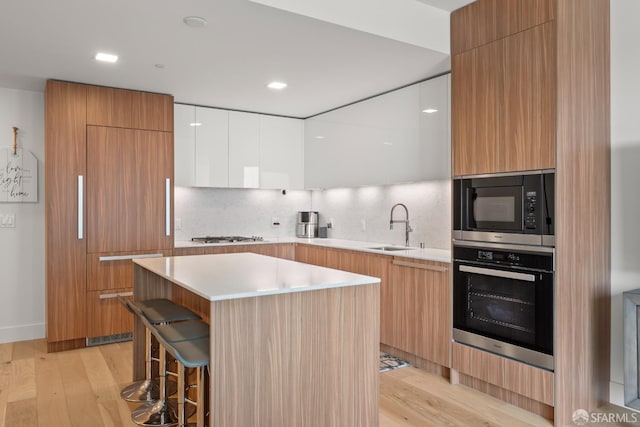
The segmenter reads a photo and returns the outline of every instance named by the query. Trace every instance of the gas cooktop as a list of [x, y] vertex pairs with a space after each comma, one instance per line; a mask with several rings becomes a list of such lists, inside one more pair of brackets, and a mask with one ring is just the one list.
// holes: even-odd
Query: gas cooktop
[[243, 237], [245, 236], [206, 236], [204, 237], [194, 237], [191, 239], [193, 242], [208, 243], [222, 243], [245, 242], [259, 242], [264, 241], [263, 237], [259, 236]]

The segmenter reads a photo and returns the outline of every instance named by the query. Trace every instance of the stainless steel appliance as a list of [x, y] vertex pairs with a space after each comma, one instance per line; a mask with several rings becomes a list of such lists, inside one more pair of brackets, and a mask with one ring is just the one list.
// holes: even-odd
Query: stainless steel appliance
[[318, 236], [319, 215], [317, 211], [299, 211], [297, 217], [296, 236], [304, 238], [313, 238]]
[[555, 174], [552, 169], [525, 172], [457, 177], [453, 182], [453, 236], [454, 240], [493, 242], [545, 246], [555, 246], [554, 217]]
[[263, 237], [257, 236], [246, 237], [240, 236], [206, 236], [204, 237], [193, 237], [191, 240], [195, 242], [204, 243], [223, 243], [246, 242], [257, 242], [264, 241]]
[[554, 248], [522, 246], [469, 242], [454, 245], [453, 252], [454, 263], [453, 286], [453, 339], [457, 342], [472, 346], [552, 371], [554, 370], [553, 346], [554, 328]]

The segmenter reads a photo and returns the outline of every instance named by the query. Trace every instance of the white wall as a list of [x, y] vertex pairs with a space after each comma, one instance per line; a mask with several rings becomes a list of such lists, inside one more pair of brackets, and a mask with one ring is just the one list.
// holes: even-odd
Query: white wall
[[0, 343], [41, 338], [45, 336], [45, 328], [44, 233], [44, 93], [0, 88], [0, 147], [13, 146], [13, 125], [20, 129], [18, 143], [21, 148], [31, 150], [38, 159], [39, 188], [38, 203], [0, 203], [0, 214], [15, 214], [16, 228], [0, 228]]
[[618, 405], [624, 405], [623, 395], [624, 391], [623, 363], [622, 292], [640, 287], [640, 88], [640, 28], [637, 24], [637, 20], [640, 15], [640, 3], [636, 0], [611, 0], [611, 93], [612, 157], [611, 164], [612, 198], [611, 202], [612, 266], [611, 382], [611, 402]]

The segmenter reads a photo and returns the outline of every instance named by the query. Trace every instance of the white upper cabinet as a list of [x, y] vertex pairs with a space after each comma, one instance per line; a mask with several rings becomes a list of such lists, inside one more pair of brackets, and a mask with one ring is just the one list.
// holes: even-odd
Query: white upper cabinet
[[228, 111], [210, 108], [197, 107], [189, 105], [174, 104], [174, 130], [175, 184], [179, 186], [212, 187], [228, 187]]
[[227, 187], [229, 183], [228, 155], [229, 147], [228, 141], [229, 125], [229, 111], [210, 108], [196, 107], [195, 121], [196, 125], [195, 130], [195, 185], [201, 187]]
[[260, 134], [260, 116], [255, 114], [231, 111], [229, 115], [229, 187], [236, 188], [260, 188], [259, 164], [260, 158], [259, 150]]
[[195, 169], [194, 165], [195, 153], [195, 107], [190, 105], [174, 104], [174, 163], [175, 167], [174, 174], [175, 185], [180, 186], [195, 186]]
[[175, 168], [175, 181], [178, 186], [248, 188], [283, 189], [304, 189], [304, 120], [202, 107], [175, 104], [174, 108]]
[[449, 76], [445, 76], [410, 86], [308, 119], [305, 123], [305, 184], [307, 188], [325, 188], [396, 184], [432, 179], [450, 179], [449, 102]]
[[304, 124], [303, 120], [264, 115], [260, 115], [260, 162], [260, 188], [279, 189], [304, 189]]

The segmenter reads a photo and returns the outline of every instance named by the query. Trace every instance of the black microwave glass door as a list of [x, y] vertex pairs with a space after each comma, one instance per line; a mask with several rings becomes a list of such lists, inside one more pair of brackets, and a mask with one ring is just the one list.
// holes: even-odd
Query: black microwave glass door
[[492, 231], [519, 232], [523, 231], [523, 186], [509, 186], [507, 187], [490, 187], [468, 188], [467, 201], [467, 211], [469, 228], [473, 230]]

